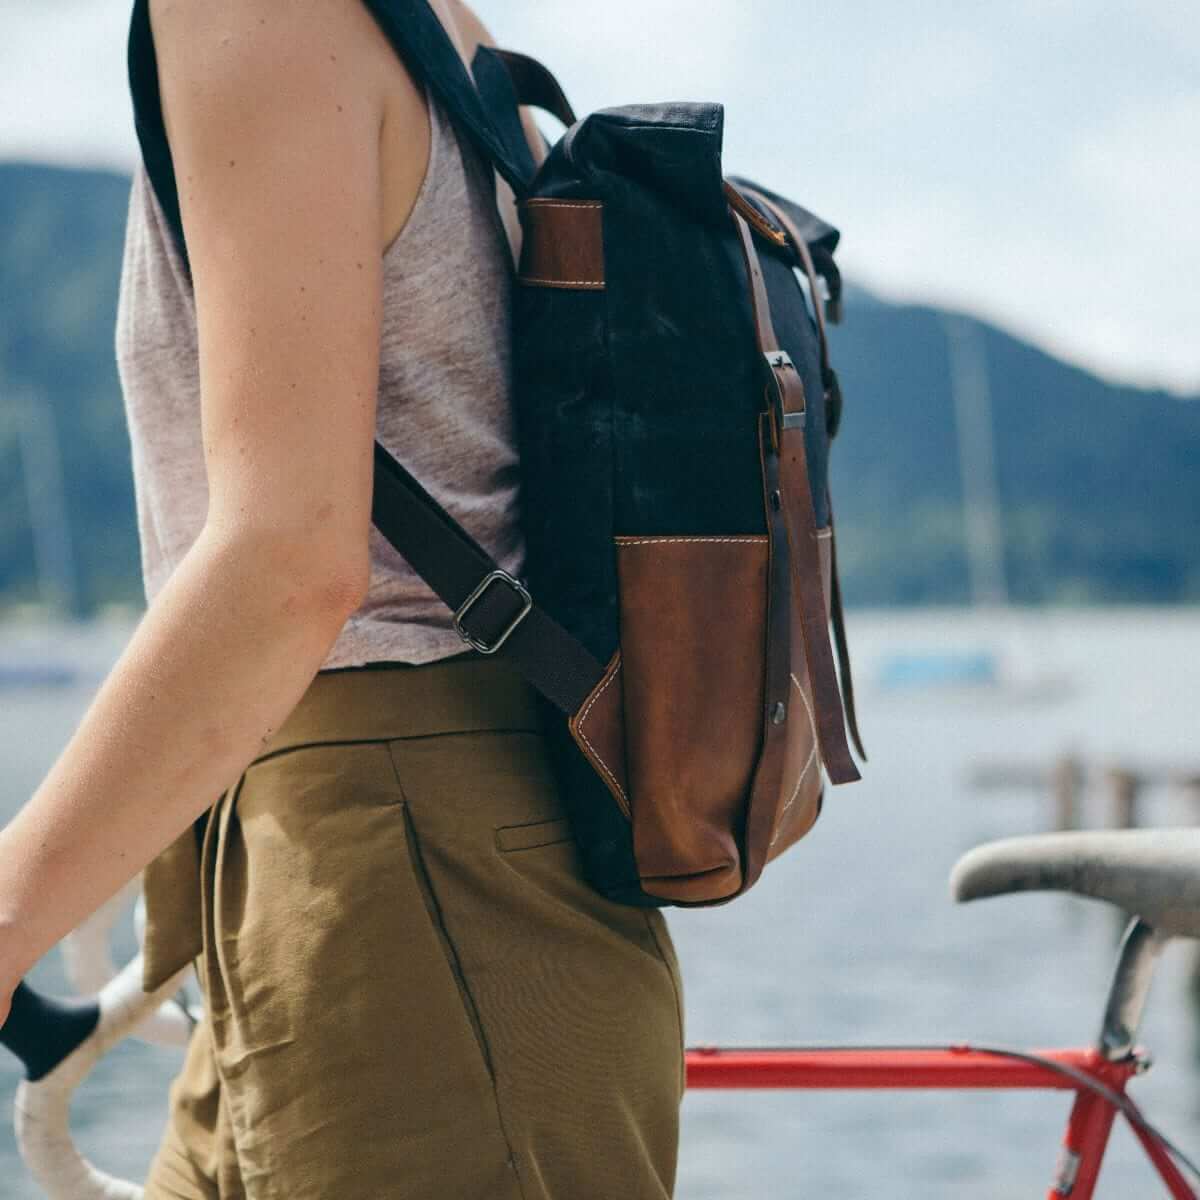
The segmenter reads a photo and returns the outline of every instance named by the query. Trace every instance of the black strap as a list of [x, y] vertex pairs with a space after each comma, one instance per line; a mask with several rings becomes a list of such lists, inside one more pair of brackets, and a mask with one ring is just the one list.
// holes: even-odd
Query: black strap
[[157, 69], [157, 61], [149, 15], [149, 0], [134, 0], [128, 42], [128, 70], [136, 131], [147, 173], [189, 275], [190, 271], [171, 152], [165, 129]]
[[[532, 178], [537, 169], [520, 115], [520, 106], [540, 107], [568, 126], [575, 124], [575, 115], [558, 82], [551, 72], [534, 58], [514, 52], [480, 44], [472, 61], [472, 73], [482, 101], [512, 159]], [[547, 154], [551, 148], [543, 133], [542, 140]]]
[[472, 71], [477, 89], [510, 158], [526, 174], [526, 178], [532, 179], [536, 166], [522, 123], [518, 106], [521, 102], [514, 81], [504, 60], [489, 48], [481, 45], [473, 58]]
[[[538, 107], [556, 117], [567, 128], [576, 123], [576, 115], [557, 79], [542, 63], [532, 57], [513, 51], [494, 47], [480, 46], [475, 58], [486, 56], [501, 60], [514, 88], [520, 105]], [[490, 114], [492, 110], [486, 102], [487, 92], [480, 88]]]
[[[499, 575], [461, 615], [461, 628], [483, 646], [493, 646], [511, 629], [494, 654], [511, 661], [528, 682], [564, 712], [574, 713], [603, 676], [604, 667], [577, 639], [535, 604], [526, 609], [525, 598], [493, 559], [377, 440], [375, 444], [372, 520], [386, 538], [440, 598], [456, 613], [489, 575]], [[426, 0], [364, 0], [416, 78], [427, 79], [436, 96], [518, 194], [532, 174], [532, 157], [525, 146], [529, 164], [518, 162], [492, 126], [459, 53]], [[163, 116], [147, 0], [135, 0], [129, 39], [129, 74], [136, 128], [148, 174], [186, 266], [188, 262], [172, 159]]]
[[440, 102], [519, 197], [526, 193], [531, 173], [515, 160], [491, 119], [456, 46], [427, 0], [363, 0], [366, 6], [414, 76], [427, 82]]
[[[377, 442], [375, 448], [375, 477], [372, 512], [374, 523], [439, 597], [453, 610], [458, 610], [483, 579], [499, 569], [493, 558], [463, 529], [400, 463]], [[575, 713], [604, 674], [603, 665], [575, 638], [535, 603], [495, 654], [509, 660], [533, 686], [565, 713]], [[523, 606], [521, 597], [509, 584], [499, 580], [483, 593], [464, 622], [466, 630], [491, 645], [518, 616]]]

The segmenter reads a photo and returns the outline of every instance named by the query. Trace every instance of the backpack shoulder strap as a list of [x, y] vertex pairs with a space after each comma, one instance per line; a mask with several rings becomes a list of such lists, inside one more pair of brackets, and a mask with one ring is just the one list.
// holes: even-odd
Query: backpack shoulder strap
[[408, 68], [416, 78], [426, 81], [450, 115], [520, 197], [527, 191], [531, 171], [517, 158], [497, 131], [496, 124], [449, 34], [427, 0], [364, 0], [365, 4]]
[[[575, 114], [560, 85], [551, 72], [534, 58], [511, 51], [480, 45], [472, 61], [472, 74], [485, 107], [513, 161], [527, 173], [527, 178], [532, 180], [537, 168], [527, 140], [520, 112], [520, 106], [538, 107], [548, 112], [568, 127], [576, 123]], [[542, 133], [543, 146], [548, 154], [550, 146]]]
[[[375, 442], [372, 516], [374, 524], [455, 615], [454, 626], [464, 641], [482, 652], [508, 658], [527, 681], [563, 712], [575, 713], [604, 674], [604, 667], [578, 640], [533, 602], [523, 583], [509, 575], [379, 442]], [[517, 165], [487, 118], [484, 107], [458, 52], [426, 0], [363, 0], [417, 78], [427, 79], [436, 96], [519, 195], [528, 183], [528, 172]], [[137, 135], [149, 177], [184, 261], [188, 261], [172, 158], [165, 128], [147, 0], [135, 0], [128, 43], [128, 66]]]

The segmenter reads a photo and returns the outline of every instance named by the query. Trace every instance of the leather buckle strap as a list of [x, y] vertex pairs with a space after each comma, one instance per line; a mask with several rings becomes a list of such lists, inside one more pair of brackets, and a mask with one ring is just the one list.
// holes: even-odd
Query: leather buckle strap
[[[821, 760], [833, 783], [854, 781], [860, 778], [848, 745], [845, 714], [829, 630], [829, 616], [824, 593], [816, 523], [803, 427], [785, 423], [788, 415], [804, 414], [804, 387], [797, 370], [780, 346], [770, 314], [770, 307], [758, 253], [747, 221], [735, 208], [729, 209], [741, 242], [748, 277], [755, 335], [771, 379], [769, 413], [778, 413], [778, 429], [771, 418], [772, 450], [779, 454], [780, 482], [777, 494], [781, 494], [795, 603], [798, 610], [813, 694], [815, 723]], [[783, 648], [768, 647], [769, 656]]]
[[[771, 318], [770, 305], [760, 262], [746, 218], [742, 214], [745, 201], [742, 197], [742, 204], [731, 204], [730, 211], [742, 241], [743, 256], [750, 283], [751, 303], [757, 342], [769, 371], [770, 400], [768, 405], [772, 450], [780, 450], [782, 433], [785, 428], [804, 428], [806, 401], [803, 383], [789, 354], [780, 347]], [[740, 194], [726, 180], [726, 196], [731, 200]]]
[[830, 360], [825, 314], [819, 292], [818, 278], [813, 258], [808, 246], [795, 224], [781, 207], [772, 204], [762, 192], [744, 184], [744, 191], [761, 205], [786, 234], [788, 244], [792, 247], [809, 283], [812, 307], [817, 326], [822, 382], [825, 391], [826, 411], [826, 432], [831, 439], [835, 436], [840, 425], [843, 403], [839, 380]]
[[799, 377], [793, 361], [785, 350], [765, 351], [764, 357], [771, 372], [777, 390], [776, 395], [781, 422], [781, 429], [805, 428], [807, 411], [802, 383], [796, 388], [791, 386], [794, 379], [799, 384]]

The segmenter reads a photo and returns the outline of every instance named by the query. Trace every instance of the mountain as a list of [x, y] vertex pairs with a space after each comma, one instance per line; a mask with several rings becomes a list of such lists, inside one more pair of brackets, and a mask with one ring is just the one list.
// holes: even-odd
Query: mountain
[[127, 175], [20, 163], [0, 164], [0, 602], [37, 599], [33, 530], [15, 423], [21, 407], [31, 403], [50, 415], [58, 435], [79, 594], [77, 608], [86, 613], [105, 601], [142, 602], [129, 447], [114, 352], [117, 293], [130, 184]]
[[[1200, 400], [1109, 384], [991, 326], [979, 326], [991, 394], [997, 475], [1011, 591], [1016, 602], [1196, 602], [1200, 590]], [[889, 305], [856, 291], [848, 298], [845, 322], [833, 330], [831, 354], [843, 386], [845, 412], [831, 470], [839, 533], [839, 560], [847, 597], [860, 604], [959, 603], [968, 599], [960, 472], [943, 312], [926, 307]]]
[[[106, 601], [142, 601], [128, 439], [113, 352], [117, 293], [129, 187], [125, 175], [18, 163], [0, 164], [0, 605], [37, 596], [34, 541], [14, 415], [26, 398], [51, 416], [59, 436], [82, 613]], [[1018, 602], [1198, 602], [1200, 593], [1200, 402], [1106, 383], [986, 324], [980, 328], [993, 402], [999, 488], [1012, 593]], [[832, 332], [833, 353], [846, 400], [844, 423], [834, 448], [833, 481], [844, 588], [849, 603], [878, 605], [963, 603], [968, 599], [960, 476], [943, 316], [936, 308], [891, 305], [851, 288], [844, 324]]]

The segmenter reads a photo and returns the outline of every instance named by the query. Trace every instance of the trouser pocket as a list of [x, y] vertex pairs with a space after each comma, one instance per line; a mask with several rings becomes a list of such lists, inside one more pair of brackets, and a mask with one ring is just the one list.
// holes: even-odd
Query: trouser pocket
[[588, 884], [541, 733], [519, 730], [489, 730], [393, 741], [390, 746], [440, 913], [484, 1029], [504, 1123], [521, 1171], [526, 1200], [609, 1200], [616, 1195], [663, 1200], [671, 1193], [677, 1158], [682, 1060], [679, 996], [660, 925], [648, 923], [644, 910], [611, 901]]
[[446, 929], [439, 903], [423, 859], [421, 848], [409, 806], [401, 800], [399, 808], [404, 827], [406, 845], [414, 882], [421, 894], [430, 923], [446, 960], [446, 964], [458, 992], [462, 1010], [470, 1025], [482, 1060], [490, 1077], [494, 1077], [494, 1069], [489, 1048], [477, 1007], [464, 974], [457, 951]]

